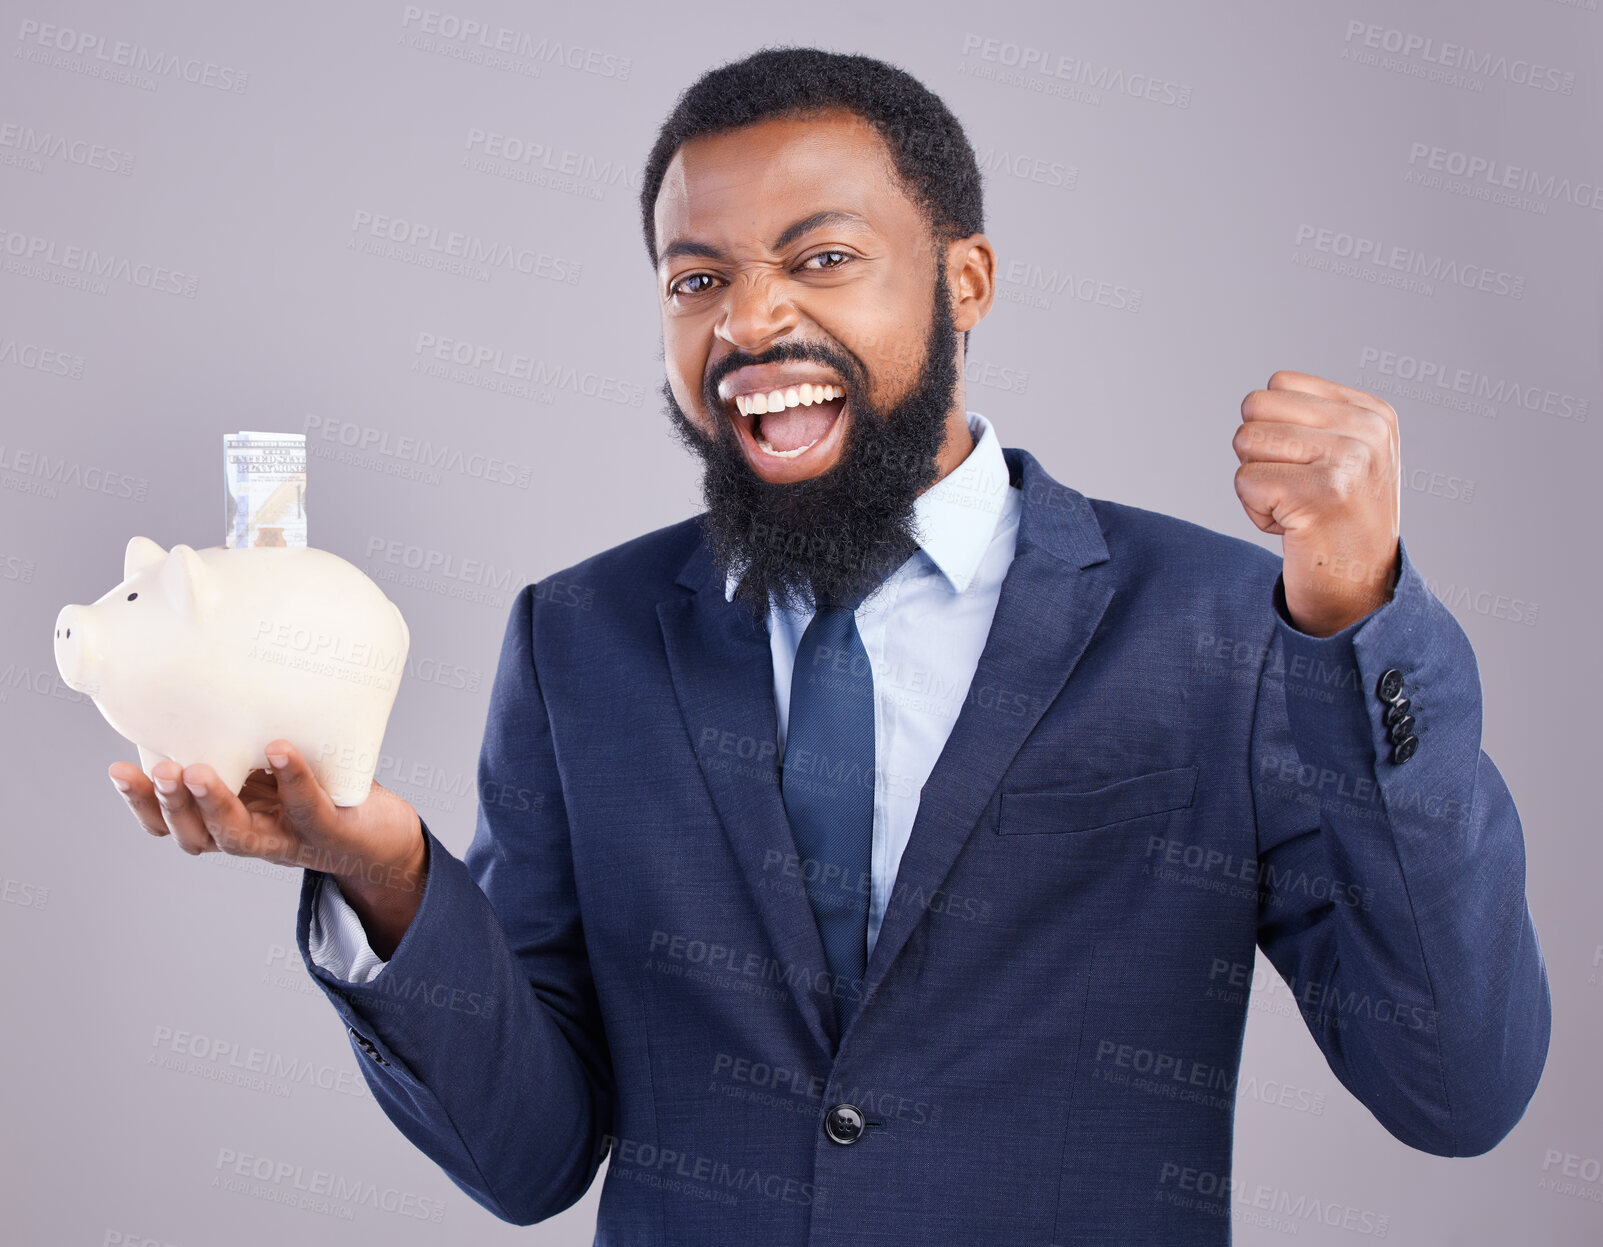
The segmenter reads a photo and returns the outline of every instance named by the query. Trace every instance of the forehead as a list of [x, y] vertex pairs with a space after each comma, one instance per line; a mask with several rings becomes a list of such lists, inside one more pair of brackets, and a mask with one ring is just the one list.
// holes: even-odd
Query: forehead
[[788, 224], [817, 210], [832, 208], [858, 213], [884, 234], [920, 227], [919, 213], [903, 189], [883, 139], [866, 120], [849, 111], [833, 110], [805, 118], [773, 118], [731, 131], [697, 137], [682, 144], [669, 163], [653, 210], [659, 255], [671, 241], [690, 239], [723, 247], [750, 241], [768, 242]]

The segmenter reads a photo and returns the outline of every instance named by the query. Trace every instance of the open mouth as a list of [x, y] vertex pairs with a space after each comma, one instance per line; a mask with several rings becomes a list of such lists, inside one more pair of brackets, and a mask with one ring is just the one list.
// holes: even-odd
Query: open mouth
[[803, 454], [827, 435], [845, 407], [845, 390], [842, 386], [804, 383], [767, 392], [736, 396], [731, 402], [756, 446], [764, 455], [780, 459], [793, 459]]

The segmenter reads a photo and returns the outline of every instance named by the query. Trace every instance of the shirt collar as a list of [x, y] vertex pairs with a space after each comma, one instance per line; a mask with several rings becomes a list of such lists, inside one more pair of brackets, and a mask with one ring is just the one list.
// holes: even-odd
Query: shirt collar
[[[978, 412], [965, 412], [975, 443], [967, 457], [954, 469], [914, 499], [915, 526], [920, 547], [959, 594], [967, 590], [994, 535], [998, 520], [1009, 501], [1010, 476], [998, 437], [991, 422]], [[736, 567], [726, 575], [726, 601], [732, 601], [744, 567]]]

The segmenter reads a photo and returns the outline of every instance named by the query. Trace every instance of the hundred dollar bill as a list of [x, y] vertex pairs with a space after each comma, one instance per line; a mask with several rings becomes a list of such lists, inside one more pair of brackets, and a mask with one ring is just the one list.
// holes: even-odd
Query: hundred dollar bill
[[306, 481], [306, 455], [304, 434], [251, 431], [225, 434], [225, 499], [228, 548], [259, 546], [303, 546], [307, 545]]

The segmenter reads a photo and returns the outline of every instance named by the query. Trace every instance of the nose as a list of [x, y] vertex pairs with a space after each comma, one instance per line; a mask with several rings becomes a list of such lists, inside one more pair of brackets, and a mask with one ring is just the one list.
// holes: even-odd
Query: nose
[[59, 672], [68, 686], [78, 691], [83, 691], [84, 661], [84, 612], [79, 605], [67, 605], [59, 612], [56, 622], [54, 636], [54, 652]]
[[732, 281], [723, 302], [723, 314], [715, 329], [717, 335], [732, 346], [754, 354], [776, 336], [794, 330], [797, 322], [797, 312], [781, 278], [767, 273], [744, 273]]

